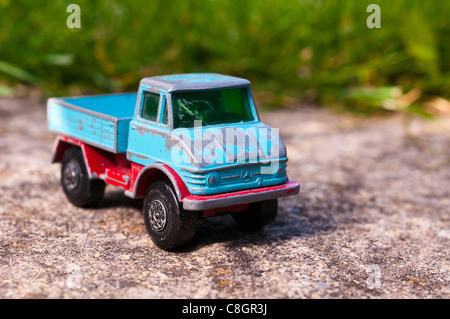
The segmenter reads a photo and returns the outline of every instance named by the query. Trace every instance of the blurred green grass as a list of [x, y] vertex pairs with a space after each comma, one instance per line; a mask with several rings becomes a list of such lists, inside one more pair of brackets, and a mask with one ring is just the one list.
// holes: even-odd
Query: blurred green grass
[[[366, 114], [382, 110], [412, 111], [424, 114], [423, 102], [436, 97], [448, 98], [450, 94], [450, 21], [447, 17], [450, 7], [450, 1], [396, 0], [305, 0], [293, 1], [245, 0], [173, 1], [61, 0], [48, 1], [0, 0], [0, 94], [9, 94], [17, 83], [27, 83], [39, 87], [48, 95], [66, 95], [135, 90], [141, 77], [162, 74], [192, 72], [218, 72], [249, 78], [267, 106], [278, 106], [294, 101], [306, 101]], [[66, 26], [67, 6], [76, 2], [81, 8], [81, 29], [70, 29]], [[367, 6], [376, 2], [381, 8], [381, 29], [369, 29], [366, 24]], [[415, 91], [414, 99], [405, 99], [404, 94]]]

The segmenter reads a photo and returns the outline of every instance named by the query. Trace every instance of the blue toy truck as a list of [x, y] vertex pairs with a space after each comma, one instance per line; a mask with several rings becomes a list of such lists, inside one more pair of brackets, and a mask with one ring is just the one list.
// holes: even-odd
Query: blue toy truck
[[94, 205], [103, 197], [106, 183], [122, 188], [127, 196], [134, 198], [144, 198], [143, 211], [145, 226], [154, 243], [162, 249], [170, 250], [179, 247], [192, 239], [196, 231], [198, 219], [223, 213], [231, 213], [238, 224], [244, 228], [253, 229], [264, 226], [275, 218], [278, 207], [278, 198], [298, 194], [300, 186], [297, 182], [288, 180], [286, 173], [286, 148], [275, 130], [260, 122], [251, 92], [249, 80], [230, 76], [206, 73], [202, 74], [184, 74], [148, 77], [141, 80], [137, 93], [131, 93], [61, 98], [49, 98], [47, 108], [49, 130], [57, 134], [53, 152], [52, 163], [61, 163], [61, 184], [67, 199], [76, 206], [87, 207]]

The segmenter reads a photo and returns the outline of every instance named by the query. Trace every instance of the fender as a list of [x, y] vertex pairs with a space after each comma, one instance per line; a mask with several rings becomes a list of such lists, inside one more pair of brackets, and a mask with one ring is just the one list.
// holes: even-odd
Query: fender
[[52, 154], [51, 163], [60, 163], [62, 160], [63, 155], [67, 148], [71, 146], [77, 146], [81, 148], [83, 143], [80, 142], [76, 140], [66, 137], [62, 135], [58, 135], [55, 140], [52, 150]]
[[[182, 202], [184, 198], [191, 195], [183, 180], [180, 177], [172, 168], [165, 164], [161, 163], [156, 163], [150, 164], [145, 167], [137, 164], [132, 163], [132, 178], [134, 181], [130, 186], [130, 191], [125, 191], [125, 195], [134, 198], [140, 198], [144, 197], [147, 191], [147, 187], [153, 181], [161, 179], [165, 177], [169, 179], [173, 186], [177, 197], [180, 202]], [[137, 171], [138, 171], [137, 176], [133, 178]]]

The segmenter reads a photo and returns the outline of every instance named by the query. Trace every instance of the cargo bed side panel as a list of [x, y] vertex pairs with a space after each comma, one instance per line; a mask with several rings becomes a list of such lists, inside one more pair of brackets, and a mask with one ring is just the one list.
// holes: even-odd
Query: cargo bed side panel
[[[76, 110], [60, 104], [57, 100], [53, 99], [48, 102], [48, 123], [50, 131], [68, 136], [81, 141], [89, 143], [93, 145], [112, 152], [124, 152], [126, 149], [126, 142], [123, 146], [123, 137], [121, 143], [116, 144], [116, 124], [114, 121], [89, 114], [80, 110]], [[128, 127], [125, 128], [127, 120], [121, 120], [126, 123], [120, 128], [128, 130]]]

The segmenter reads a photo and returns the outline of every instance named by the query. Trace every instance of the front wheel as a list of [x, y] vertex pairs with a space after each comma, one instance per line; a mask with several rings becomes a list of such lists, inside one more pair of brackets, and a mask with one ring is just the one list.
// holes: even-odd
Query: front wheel
[[245, 211], [232, 214], [233, 217], [237, 224], [244, 229], [249, 230], [254, 230], [259, 229], [268, 224], [274, 220], [277, 214], [278, 208], [278, 199], [271, 199], [273, 200], [268, 200], [249, 204], [249, 208]]
[[186, 243], [192, 239], [196, 233], [198, 220], [198, 213], [184, 210], [180, 205], [174, 192], [169, 182], [159, 181], [152, 184], [148, 191], [145, 199], [143, 208], [144, 222], [148, 233], [156, 245], [160, 248], [166, 250], [174, 249]]

